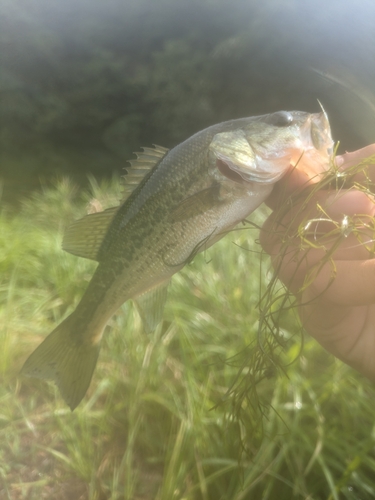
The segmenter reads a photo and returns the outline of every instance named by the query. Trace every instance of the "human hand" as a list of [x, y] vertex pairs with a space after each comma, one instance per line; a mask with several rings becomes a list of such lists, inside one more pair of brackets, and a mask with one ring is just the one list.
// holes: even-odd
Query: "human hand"
[[[289, 211], [280, 216], [278, 208], [292, 192], [306, 186], [309, 182], [300, 172], [294, 171], [278, 184], [268, 203], [274, 211], [264, 224], [261, 233], [261, 243], [265, 251], [269, 254], [280, 279], [297, 298], [299, 315], [306, 331], [316, 339], [323, 347], [346, 363], [375, 382], [375, 198], [355, 187], [336, 191], [329, 189], [313, 192], [309, 200], [299, 198]], [[344, 170], [375, 154], [375, 144], [360, 150], [337, 157], [336, 162], [340, 170]], [[375, 160], [364, 172], [356, 174], [355, 181], [375, 183]], [[304, 227], [304, 242], [297, 233]]]

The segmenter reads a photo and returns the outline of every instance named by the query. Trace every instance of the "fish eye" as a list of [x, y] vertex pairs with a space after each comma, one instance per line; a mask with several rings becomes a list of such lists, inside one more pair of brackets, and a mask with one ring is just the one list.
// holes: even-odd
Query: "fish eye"
[[272, 125], [279, 127], [285, 127], [289, 126], [294, 122], [293, 117], [291, 113], [289, 112], [284, 111], [280, 111], [275, 113], [271, 114], [266, 118], [266, 122]]

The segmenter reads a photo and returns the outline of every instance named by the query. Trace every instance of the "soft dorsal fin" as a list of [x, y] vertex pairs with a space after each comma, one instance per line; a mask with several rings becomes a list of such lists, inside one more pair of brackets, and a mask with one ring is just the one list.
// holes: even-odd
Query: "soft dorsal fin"
[[127, 169], [127, 174], [123, 176], [124, 182], [123, 201], [125, 201], [139, 184], [142, 180], [154, 167], [167, 154], [169, 150], [160, 146], [154, 145], [153, 148], [144, 147], [142, 152], [135, 153], [138, 157], [134, 160], [129, 160], [130, 165]]
[[97, 255], [108, 228], [119, 207], [118, 206], [99, 212], [90, 214], [76, 221], [69, 226], [66, 231], [63, 238], [62, 247], [64, 250], [78, 256], [93, 260], [97, 260]]
[[151, 333], [155, 330], [157, 326], [162, 320], [164, 308], [167, 297], [167, 291], [170, 280], [168, 279], [143, 293], [133, 299], [135, 303], [143, 324], [144, 329], [146, 333]]

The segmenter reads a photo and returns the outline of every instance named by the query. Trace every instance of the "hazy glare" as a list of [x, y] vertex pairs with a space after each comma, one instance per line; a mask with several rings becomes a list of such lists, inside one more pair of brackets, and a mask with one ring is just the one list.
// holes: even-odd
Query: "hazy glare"
[[13, 185], [23, 184], [26, 189], [38, 185], [40, 177], [49, 178], [54, 171], [84, 176], [88, 171], [103, 176], [122, 168], [126, 159], [141, 146], [156, 143], [170, 147], [209, 124], [227, 119], [285, 109], [318, 110], [317, 98], [321, 100], [331, 119], [334, 137], [342, 142], [342, 149], [353, 149], [374, 141], [375, 119], [375, 1], [308, 1], [252, 0], [228, 2], [223, 0], [178, 1], [174, 0], [100, 1], [95, 0], [35, 1], [1, 0], [0, 119], [1, 175]]

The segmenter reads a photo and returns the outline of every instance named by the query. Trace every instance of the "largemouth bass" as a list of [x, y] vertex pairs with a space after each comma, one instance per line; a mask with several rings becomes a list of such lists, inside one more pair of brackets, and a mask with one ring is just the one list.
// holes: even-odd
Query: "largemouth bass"
[[309, 177], [318, 176], [328, 169], [333, 146], [328, 119], [324, 113], [313, 114], [297, 111], [283, 112], [229, 121], [212, 126], [196, 134], [169, 151], [161, 147], [147, 148], [133, 161], [127, 177], [127, 193], [120, 206], [86, 216], [69, 227], [63, 239], [63, 248], [71, 253], [99, 261], [98, 266], [81, 301], [74, 312], [57, 327], [26, 360], [21, 373], [29, 376], [54, 380], [65, 400], [72, 410], [79, 404], [88, 389], [97, 361], [104, 328], [117, 309], [128, 299], [135, 299], [147, 330], [153, 330], [161, 319], [166, 296], [166, 289], [172, 275], [178, 271], [197, 253], [212, 245], [252, 212], [271, 194], [274, 185], [292, 166], [303, 170]]

